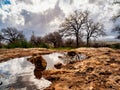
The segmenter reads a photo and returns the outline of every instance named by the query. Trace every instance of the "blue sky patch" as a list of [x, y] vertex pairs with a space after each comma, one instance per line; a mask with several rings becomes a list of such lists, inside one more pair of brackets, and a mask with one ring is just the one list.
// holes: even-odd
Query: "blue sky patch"
[[2, 5], [10, 5], [11, 4], [10, 0], [0, 0], [0, 7], [2, 7]]
[[11, 4], [10, 0], [3, 0], [4, 2], [4, 4]]

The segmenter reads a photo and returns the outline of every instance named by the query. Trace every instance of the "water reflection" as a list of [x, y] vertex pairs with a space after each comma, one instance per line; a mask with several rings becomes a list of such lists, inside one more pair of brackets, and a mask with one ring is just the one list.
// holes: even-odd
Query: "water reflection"
[[37, 79], [41, 79], [42, 75], [42, 71], [39, 69], [35, 68], [34, 70], [34, 74]]
[[[0, 86], [0, 90], [8, 90], [12, 87], [19, 90], [35, 90], [39, 89], [42, 90], [49, 86], [51, 83], [51, 82], [43, 78], [42, 77], [41, 79], [42, 75], [39, 71], [40, 70], [35, 69], [35, 67], [31, 62], [27, 61], [27, 57], [22, 57], [24, 58], [18, 58], [14, 59], [1, 63], [0, 64], [0, 81], [1, 85]], [[35, 78], [34, 74], [35, 75], [36, 75], [37, 78], [39, 78], [39, 80]]]
[[58, 52], [49, 54], [46, 55], [42, 55], [42, 57], [46, 60], [47, 64], [46, 70], [47, 69], [54, 69], [55, 68], [54, 65], [58, 63], [60, 63], [64, 64], [64, 61], [60, 59], [62, 58], [59, 58], [60, 55], [61, 57], [65, 54], [61, 53], [56, 53]]
[[54, 53], [40, 56], [36, 56], [32, 57], [31, 58], [28, 62], [27, 58], [29, 57], [18, 58], [12, 59], [8, 61], [1, 63], [0, 64], [0, 90], [9, 90], [9, 88], [14, 87], [14, 88], [19, 90], [23, 89], [28, 90], [35, 90], [39, 89], [42, 90], [49, 86], [51, 83], [51, 82], [47, 80], [42, 77], [42, 72], [46, 69], [53, 69], [55, 68], [54, 65], [59, 63], [61, 64], [65, 64], [65, 61], [74, 60], [76, 59], [76, 56], [80, 56], [79, 57], [80, 60], [85, 58], [85, 55], [79, 54], [77, 55], [74, 53], [70, 54], [70, 53], [68, 54], [72, 55], [72, 59], [66, 52], [64, 53]]
[[64, 52], [63, 55], [58, 57], [59, 58], [65, 63], [63, 64], [67, 64], [73, 61], [78, 61], [86, 59], [86, 55], [73, 51], [68, 51], [70, 52]]

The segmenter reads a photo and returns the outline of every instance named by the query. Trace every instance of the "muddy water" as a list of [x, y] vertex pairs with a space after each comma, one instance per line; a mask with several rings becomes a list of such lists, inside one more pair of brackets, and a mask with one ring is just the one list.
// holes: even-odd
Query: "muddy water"
[[[21, 57], [23, 58], [18, 58], [12, 59], [8, 61], [1, 63], [0, 64], [0, 90], [9, 90], [11, 88], [15, 88], [15, 90], [43, 90], [47, 87], [50, 86], [51, 82], [43, 78], [39, 79], [36, 79], [34, 75], [34, 70], [35, 66], [31, 63], [28, 61], [27, 60], [28, 57]], [[65, 64], [65, 60], [70, 60], [68, 59], [74, 60], [75, 57], [72, 58], [72, 59], [66, 56], [66, 53], [51, 53], [53, 54], [43, 55], [42, 55], [45, 60], [46, 60], [47, 64], [46, 70], [47, 69], [54, 69], [54, 65], [58, 63], [59, 62], [63, 64]], [[85, 56], [83, 55], [78, 55], [81, 56], [80, 60], [85, 58]], [[61, 58], [58, 57], [63, 57]]]

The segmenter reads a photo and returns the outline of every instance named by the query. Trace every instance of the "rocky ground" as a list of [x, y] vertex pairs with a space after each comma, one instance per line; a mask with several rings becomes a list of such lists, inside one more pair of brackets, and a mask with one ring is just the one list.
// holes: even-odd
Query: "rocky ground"
[[88, 56], [87, 57], [86, 59], [81, 61], [71, 62], [68, 64], [64, 66], [63, 65], [61, 69], [49, 70], [44, 72], [44, 77], [49, 80], [53, 82], [53, 84], [45, 90], [120, 90], [120, 50], [115, 50], [107, 48], [80, 48], [75, 50], [75, 51], [81, 53], [83, 53]]
[[[43, 75], [46, 79], [50, 80], [53, 84], [49, 87], [45, 89], [48, 90], [120, 90], [120, 50], [116, 50], [108, 48], [79, 48], [72, 51], [76, 51], [75, 52], [84, 54], [88, 57], [84, 60], [80, 61], [74, 61], [69, 63], [65, 65], [60, 66], [59, 69], [49, 70], [47, 70], [43, 71]], [[8, 50], [4, 49], [0, 50], [0, 61], [4, 61], [9, 59], [10, 58], [20, 57], [24, 56], [28, 56], [36, 54], [44, 54], [48, 53], [55, 52], [55, 50], [41, 49], [36, 48], [32, 49], [12, 49]]]

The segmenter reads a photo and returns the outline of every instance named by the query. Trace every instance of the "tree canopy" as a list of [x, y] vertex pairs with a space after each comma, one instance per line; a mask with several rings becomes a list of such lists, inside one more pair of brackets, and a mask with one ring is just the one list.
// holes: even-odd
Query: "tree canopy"
[[22, 32], [23, 31], [18, 31], [17, 29], [12, 27], [7, 27], [9, 28], [3, 28], [1, 31], [1, 36], [2, 40], [9, 42], [7, 43], [12, 43], [19, 40], [25, 40], [25, 38]]
[[76, 47], [79, 47], [80, 42], [78, 42], [82, 40], [81, 39], [85, 36], [87, 44], [88, 46], [89, 44], [90, 38], [96, 38], [100, 36], [105, 35], [104, 28], [104, 26], [98, 22], [96, 23], [97, 22], [93, 22], [93, 20], [89, 18], [89, 12], [87, 11], [81, 12], [83, 11], [75, 11], [74, 13], [67, 17], [64, 21], [60, 26], [60, 30], [59, 31], [62, 35], [66, 37], [73, 36], [75, 37], [76, 43]]
[[79, 47], [79, 42], [83, 35], [82, 32], [82, 30], [86, 21], [88, 17], [88, 12], [87, 11], [83, 12], [78, 11], [74, 11], [74, 13], [67, 17], [64, 21], [60, 26], [60, 31], [59, 31], [62, 35], [66, 37], [69, 36], [75, 36], [76, 40], [76, 47]]

